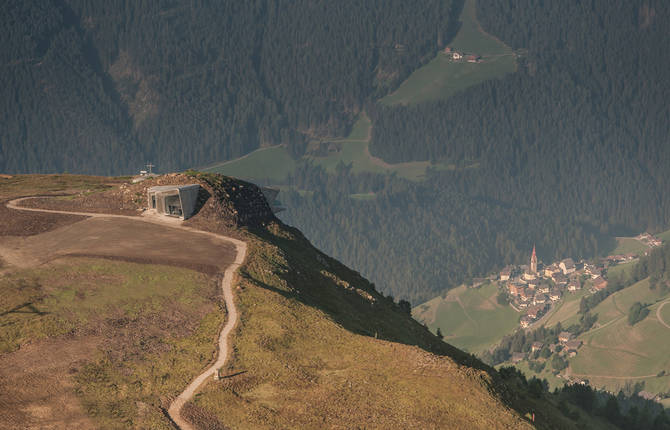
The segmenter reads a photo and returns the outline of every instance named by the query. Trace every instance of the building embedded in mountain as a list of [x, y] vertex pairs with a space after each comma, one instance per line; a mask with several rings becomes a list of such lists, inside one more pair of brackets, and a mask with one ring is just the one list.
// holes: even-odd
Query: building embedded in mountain
[[152, 210], [159, 214], [180, 218], [184, 220], [189, 218], [195, 214], [196, 210], [196, 206], [200, 189], [200, 185], [196, 184], [191, 184], [187, 185], [176, 185], [156, 186], [152, 187], [147, 190], [148, 204], [149, 210]]

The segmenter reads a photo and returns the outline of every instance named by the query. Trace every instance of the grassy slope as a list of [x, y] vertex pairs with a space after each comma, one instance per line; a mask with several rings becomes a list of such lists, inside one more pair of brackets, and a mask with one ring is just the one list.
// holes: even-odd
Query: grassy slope
[[649, 247], [643, 243], [631, 237], [617, 237], [616, 240], [617, 247], [612, 250], [608, 253], [609, 255], [624, 254], [632, 253], [637, 254], [649, 249]]
[[[330, 422], [332, 426], [514, 428], [527, 427], [520, 415], [536, 412], [541, 428], [574, 428], [574, 423], [561, 416], [551, 401], [533, 399], [501, 383], [497, 374], [462, 352], [440, 341], [377, 292], [361, 276], [315, 250], [298, 231], [278, 225], [254, 234], [237, 231], [251, 242], [249, 258], [242, 269], [242, 280], [236, 292], [242, 316], [234, 341], [231, 367], [223, 371], [239, 374], [209, 385], [185, 411], [205, 428], [222, 428], [219, 420], [234, 427], [255, 428], [296, 427], [319, 428]], [[52, 343], [64, 338], [75, 341], [83, 334], [103, 337], [101, 353], [69, 369], [86, 412], [103, 428], [170, 428], [160, 409], [206, 364], [213, 352], [213, 340], [224, 316], [214, 295], [218, 287], [202, 275], [187, 270], [94, 259], [68, 259], [28, 271], [14, 271], [3, 277], [3, 311], [30, 300], [45, 315], [6, 314], [3, 338], [14, 339], [5, 346], [10, 349], [29, 340], [39, 349], [39, 338], [48, 335]], [[10, 187], [0, 187], [0, 198], [54, 191], [106, 183], [110, 179], [65, 177], [60, 187], [51, 187], [47, 177], [21, 177]], [[510, 399], [518, 414], [503, 403], [502, 397]]]
[[630, 272], [634, 267], [638, 260], [636, 260], [625, 263], [616, 265], [608, 268], [607, 274], [609, 277], [616, 276], [623, 276], [623, 279], [627, 279], [627, 277]]
[[0, 280], [0, 288], [3, 292], [0, 305], [3, 312], [29, 302], [31, 306], [4, 315], [0, 333], [0, 349], [3, 354], [16, 350], [23, 344], [37, 342], [41, 339], [85, 339], [92, 334], [103, 339], [98, 356], [74, 369], [75, 386], [86, 412], [95, 419], [96, 424], [105, 428], [170, 428], [161, 411], [160, 397], [176, 394], [211, 358], [213, 342], [225, 316], [212, 300], [212, 292], [216, 287], [213, 281], [199, 273], [184, 269], [84, 258], [64, 258], [38, 268], [14, 270]]
[[[295, 230], [280, 226], [272, 226], [269, 234], [260, 232], [260, 241], [253, 238], [249, 257], [237, 295], [243, 317], [234, 342], [235, 354], [222, 383], [209, 385], [188, 408], [190, 414], [204, 426], [219, 422], [230, 428], [358, 428], [516, 428], [525, 424], [491, 395], [488, 374], [455, 364], [469, 358], [441, 341], [371, 289], [371, 285], [357, 274], [318, 252]], [[517, 404], [522, 415], [533, 409], [542, 419], [539, 427], [572, 428], [575, 424], [565, 420], [550, 402], [532, 400], [521, 394]]]
[[[658, 306], [664, 301], [670, 298], [670, 294], [648, 289], [648, 280], [643, 280], [610, 296], [594, 308], [591, 312], [598, 315], [598, 323], [592, 330], [580, 336], [584, 343], [577, 356], [569, 360], [571, 373], [588, 379], [593, 386], [610, 390], [617, 391], [628, 381], [644, 380], [646, 390], [654, 392], [662, 392], [670, 390], [670, 376], [655, 377], [662, 369], [670, 374], [670, 344], [661, 340], [670, 336], [670, 330], [659, 324], [655, 317]], [[575, 295], [567, 295], [567, 301], [548, 319], [549, 327], [559, 321], [565, 326], [578, 321], [579, 299], [587, 292], [583, 291]], [[628, 325], [627, 318], [628, 308], [637, 301], [651, 303], [650, 312], [646, 319], [632, 327]], [[537, 375], [529, 369], [526, 363], [515, 365], [527, 374], [547, 378], [551, 386], [562, 385], [561, 380], [555, 378], [546, 370]], [[628, 264], [617, 267], [619, 271], [628, 271], [633, 265]], [[663, 315], [670, 319], [670, 305], [663, 308]]]
[[434, 59], [424, 66], [418, 69], [393, 93], [383, 98], [381, 102], [385, 104], [411, 104], [447, 98], [459, 91], [487, 80], [498, 78], [514, 71], [516, 67], [515, 57], [511, 49], [498, 40], [483, 32], [476, 19], [476, 0], [467, 0], [460, 18], [462, 25], [457, 35], [450, 45], [456, 50], [462, 52], [479, 54], [483, 57], [481, 63], [453, 62], [448, 59], [446, 55], [438, 53]]
[[[247, 372], [211, 386], [196, 400], [193, 414], [197, 417], [215, 416], [227, 426], [264, 428], [295, 427], [305, 428], [370, 426], [377, 427], [425, 427], [469, 424], [475, 427], [495, 426], [498, 419], [514, 427], [522, 423], [503, 409], [490, 394], [478, 371], [461, 368], [450, 358], [434, 356], [411, 344], [416, 344], [463, 359], [463, 354], [438, 341], [427, 331], [411, 320], [389, 301], [379, 296], [363, 278], [313, 249], [297, 231], [275, 226], [272, 235], [263, 234], [263, 240], [253, 240], [238, 297], [243, 318], [235, 339], [235, 356], [227, 373]], [[457, 406], [464, 394], [482, 405], [473, 407]], [[381, 339], [395, 340], [401, 343], [392, 343]]]
[[668, 304], [663, 307], [660, 313], [661, 317], [666, 324], [670, 324], [670, 304]]
[[[425, 174], [430, 162], [416, 162], [395, 164], [389, 165], [371, 157], [368, 151], [369, 134], [371, 123], [366, 115], [362, 114], [355, 123], [350, 134], [346, 138], [331, 140], [341, 147], [340, 151], [321, 157], [307, 155], [302, 158], [320, 166], [333, 173], [339, 163], [352, 164], [352, 173], [368, 172], [381, 174], [388, 173], [393, 173], [410, 180], [421, 180]], [[204, 171], [223, 174], [251, 180], [267, 180], [280, 182], [296, 170], [297, 162], [293, 160], [284, 146], [275, 146], [258, 150], [240, 158], [212, 166], [203, 169]], [[443, 169], [454, 168], [444, 165], [436, 165], [432, 168]]]
[[285, 179], [288, 175], [294, 171], [296, 163], [283, 145], [258, 149], [243, 157], [203, 169], [203, 171], [216, 173], [220, 173], [231, 176], [250, 179], [269, 179], [273, 181], [280, 181]]
[[444, 335], [446, 340], [458, 347], [476, 353], [488, 348], [494, 344], [503, 336], [511, 332], [518, 326], [519, 314], [510, 307], [498, 305], [496, 301], [497, 287], [493, 284], [488, 284], [476, 289], [470, 289], [462, 286], [450, 291], [446, 298], [438, 297], [414, 309], [414, 316], [418, 321], [426, 323], [431, 330], [435, 330], [439, 327]]
[[670, 343], [661, 340], [670, 337], [670, 329], [662, 326], [655, 317], [657, 304], [650, 307], [650, 314], [642, 321], [631, 327], [625, 317], [613, 320], [611, 324], [603, 328], [581, 336], [585, 343], [577, 356], [570, 360], [570, 368], [573, 373], [585, 375], [592, 383], [615, 391], [628, 380], [644, 380], [647, 391], [658, 392], [670, 390], [670, 376], [659, 377], [655, 376], [661, 371], [670, 372]]
[[670, 230], [668, 230], [666, 231], [661, 233], [657, 235], [662, 241], [669, 241], [670, 239]]
[[566, 293], [560, 303], [547, 319], [545, 325], [548, 327], [552, 326], [559, 322], [565, 327], [578, 320], [577, 314], [579, 309], [579, 305], [582, 297], [586, 295], [590, 294], [587, 289], [583, 289], [574, 293]]
[[[577, 356], [571, 360], [571, 368], [573, 372], [581, 374], [615, 376], [620, 378], [627, 377], [653, 376], [662, 370], [670, 373], [670, 343], [659, 341], [670, 336], [670, 330], [660, 324], [656, 318], [656, 310], [661, 302], [669, 298], [670, 294], [662, 292], [658, 289], [650, 290], [646, 279], [614, 294], [598, 305], [593, 311], [599, 315], [599, 326], [580, 336], [586, 344]], [[642, 321], [633, 326], [628, 325], [627, 316], [630, 306], [637, 301], [652, 304], [649, 315]], [[610, 388], [617, 384], [622, 385], [622, 381], [614, 378], [594, 378], [594, 380]], [[666, 385], [662, 391], [670, 390], [670, 385]]]

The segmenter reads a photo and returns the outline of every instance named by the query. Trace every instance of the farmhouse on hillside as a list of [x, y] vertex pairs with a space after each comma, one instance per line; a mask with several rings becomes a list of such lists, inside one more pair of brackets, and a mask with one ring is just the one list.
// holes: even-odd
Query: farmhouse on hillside
[[570, 332], [564, 331], [565, 332], [561, 332], [558, 337], [559, 342], [564, 343], [565, 343], [571, 340], [573, 336]]

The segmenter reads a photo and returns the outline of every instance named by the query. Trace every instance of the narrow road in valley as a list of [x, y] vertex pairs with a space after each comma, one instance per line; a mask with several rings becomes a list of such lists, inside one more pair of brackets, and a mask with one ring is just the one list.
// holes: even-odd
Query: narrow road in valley
[[571, 373], [570, 376], [576, 376], [582, 378], [595, 378], [612, 379], [623, 380], [642, 379], [655, 378], [659, 375], [655, 374], [636, 376], [621, 376], [599, 375], [583, 374]]
[[234, 301], [232, 286], [236, 271], [244, 261], [248, 247], [245, 242], [226, 236], [182, 226], [178, 219], [161, 216], [134, 216], [65, 211], [23, 207], [16, 205], [21, 201], [33, 198], [28, 197], [13, 200], [7, 203], [7, 207], [14, 210], [51, 213], [92, 217], [115, 218], [123, 218], [138, 221], [159, 224], [174, 228], [188, 231], [193, 233], [217, 238], [231, 243], [235, 246], [236, 254], [234, 262], [226, 268], [221, 284], [225, 304], [227, 312], [227, 320], [218, 338], [218, 353], [215, 362], [194, 379], [172, 402], [168, 409], [169, 416], [181, 430], [192, 430], [193, 426], [181, 417], [181, 411], [183, 407], [195, 394], [198, 390], [208, 379], [212, 379], [218, 370], [225, 365], [229, 354], [228, 339], [238, 320], [238, 313]]
[[661, 313], [662, 309], [666, 304], [670, 303], [670, 300], [667, 301], [662, 303], [657, 309], [656, 316], [659, 322], [663, 325], [669, 329], [670, 329], [670, 324], [666, 323], [662, 318]]

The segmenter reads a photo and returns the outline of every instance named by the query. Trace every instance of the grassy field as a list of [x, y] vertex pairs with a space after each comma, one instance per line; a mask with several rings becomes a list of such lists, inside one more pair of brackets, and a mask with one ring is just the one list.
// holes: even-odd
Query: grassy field
[[[389, 298], [381, 294], [359, 274], [317, 251], [297, 230], [274, 223], [265, 229], [238, 232], [249, 242], [249, 252], [234, 289], [241, 317], [232, 339], [232, 355], [219, 383], [210, 382], [185, 408], [184, 416], [198, 428], [497, 428], [533, 428], [527, 421], [530, 411], [537, 414], [541, 428], [572, 429], [576, 424], [559, 413], [554, 400], [532, 398], [525, 389], [503, 385], [497, 374], [470, 355], [440, 341]], [[9, 428], [173, 428], [163, 413], [170, 401], [214, 356], [216, 335], [225, 317], [216, 280], [188, 269], [87, 258], [62, 257], [33, 268], [4, 267], [0, 280], [0, 337], [3, 341], [0, 357], [1, 402], [0, 421]], [[488, 309], [492, 304], [482, 302], [483, 297], [463, 296], [466, 303]], [[0, 188], [0, 194], [6, 198], [21, 190], [7, 191]], [[511, 394], [504, 403], [500, 392]]]
[[[67, 346], [78, 353], [94, 342], [97, 351], [74, 362], [67, 362], [72, 352], [55, 354], [41, 369], [48, 373], [43, 382], [59, 377], [59, 384], [74, 386], [85, 415], [92, 417], [97, 426], [104, 428], [171, 428], [161, 411], [161, 398], [178, 393], [211, 358], [215, 350], [214, 340], [225, 315], [217, 304], [217, 284], [209, 277], [187, 269], [86, 258], [67, 258], [57, 260], [40, 268], [15, 270], [0, 280], [3, 293], [0, 303], [4, 322], [0, 327], [0, 362], [21, 367], [23, 360], [29, 359], [30, 350], [44, 344], [46, 349], [59, 351]], [[49, 391], [48, 385], [26, 384], [18, 374], [9, 395], [21, 396], [27, 405], [33, 395], [36, 403], [48, 408], [41, 399], [43, 395], [20, 387], [33, 385]], [[57, 394], [67, 398], [68, 392]]]
[[624, 316], [599, 330], [593, 330], [581, 336], [585, 343], [577, 356], [570, 360], [570, 368], [573, 374], [585, 375], [593, 384], [611, 389], [619, 388], [628, 380], [641, 380], [645, 382], [645, 388], [653, 392], [670, 391], [670, 378], [666, 376], [661, 377], [657, 376], [661, 371], [670, 372], [670, 343], [661, 340], [670, 337], [670, 329], [662, 326], [655, 317], [657, 304], [650, 307], [650, 314], [642, 321], [631, 327]]
[[[550, 363], [546, 364], [542, 372], [538, 373], [531, 370], [528, 365], [528, 362], [524, 360], [518, 363], [512, 365], [523, 372], [528, 378], [534, 376], [541, 379], [545, 379], [548, 381], [551, 392], [556, 388], [560, 388], [565, 384], [565, 380], [557, 377], [553, 375], [552, 370]], [[509, 362], [506, 362], [497, 367], [507, 366], [511, 365]]]
[[[423, 180], [427, 167], [438, 169], [452, 169], [456, 167], [442, 164], [433, 165], [429, 162], [413, 162], [394, 164], [388, 164], [371, 156], [368, 151], [368, 147], [371, 122], [366, 115], [362, 114], [355, 123], [349, 135], [345, 138], [332, 140], [340, 149], [325, 156], [304, 155], [302, 159], [321, 166], [329, 172], [334, 172], [338, 163], [351, 164], [353, 173], [366, 172], [384, 174], [394, 173], [401, 177], [415, 181]], [[298, 162], [291, 157], [284, 146], [278, 146], [260, 149], [240, 158], [212, 166], [206, 167], [200, 170], [251, 180], [266, 180], [280, 182], [296, 170]]]
[[670, 230], [668, 230], [666, 231], [661, 233], [656, 236], [663, 241], [670, 241]]
[[357, 194], [351, 194], [350, 197], [351, 198], [355, 200], [362, 200], [360, 201], [372, 200], [376, 199], [376, 194], [374, 193], [359, 193]]
[[[640, 282], [609, 297], [592, 311], [600, 316], [595, 328], [579, 337], [584, 343], [576, 357], [569, 359], [571, 375], [587, 379], [592, 386], [617, 392], [628, 382], [644, 381], [646, 391], [657, 393], [670, 391], [670, 343], [664, 341], [670, 334], [670, 330], [660, 324], [656, 318], [656, 311], [662, 302], [670, 298], [670, 294], [661, 294], [656, 290], [649, 290], [647, 279]], [[577, 321], [578, 295], [571, 300], [566, 301], [549, 320], [548, 325], [552, 325], [560, 320], [564, 326]], [[642, 321], [633, 326], [628, 325], [627, 312], [630, 305], [637, 301], [652, 303], [649, 315]], [[564, 380], [553, 376], [546, 367], [539, 375], [529, 369], [527, 361], [513, 365], [528, 375], [547, 379], [551, 388], [563, 385]], [[670, 319], [670, 305], [662, 308], [662, 317]], [[666, 375], [658, 376], [661, 371], [665, 371]]]
[[207, 172], [220, 173], [229, 176], [245, 179], [268, 179], [274, 181], [281, 181], [294, 171], [296, 164], [295, 160], [291, 157], [284, 146], [280, 145], [271, 147], [259, 149], [243, 157], [206, 168], [200, 169]]
[[597, 313], [599, 317], [598, 320], [599, 324], [605, 324], [616, 319], [627, 315], [629, 309], [635, 302], [648, 303], [652, 304], [662, 299], [667, 295], [662, 294], [659, 289], [650, 290], [648, 280], [645, 279], [610, 296], [593, 309], [592, 313]]
[[650, 248], [648, 246], [636, 239], [629, 237], [616, 237], [617, 244], [616, 248], [612, 250], [608, 253], [609, 255], [622, 254], [627, 254], [629, 253], [638, 254]]
[[670, 304], [666, 304], [668, 305], [663, 306], [660, 313], [661, 317], [665, 323], [670, 325]]
[[493, 345], [503, 336], [511, 332], [518, 327], [519, 314], [510, 307], [498, 305], [496, 301], [497, 287], [493, 284], [487, 284], [477, 289], [473, 289], [462, 286], [450, 291], [446, 298], [438, 297], [414, 309], [414, 315], [416, 319], [427, 324], [434, 332], [439, 327], [448, 342], [460, 348], [475, 353], [483, 351]]
[[[670, 294], [655, 290], [650, 290], [647, 279], [612, 295], [594, 308], [592, 312], [598, 314], [598, 326], [580, 336], [584, 343], [577, 356], [570, 360], [570, 371], [574, 374], [588, 379], [592, 385], [616, 391], [628, 381], [644, 381], [646, 390], [653, 392], [670, 391], [670, 378], [666, 376], [658, 377], [657, 374], [662, 371], [670, 374], [670, 343], [662, 341], [670, 336], [670, 329], [662, 326], [656, 318], [656, 311], [662, 302], [669, 298]], [[649, 308], [650, 313], [644, 320], [632, 326], [628, 325], [627, 316], [629, 307], [637, 301], [652, 304]], [[666, 316], [665, 307], [662, 316]]]
[[631, 270], [634, 268], [637, 261], [635, 260], [626, 263], [620, 264], [615, 265], [608, 268], [607, 273], [608, 277], [617, 276], [623, 276], [623, 279], [627, 279]]
[[577, 314], [579, 310], [579, 305], [582, 297], [586, 295], [590, 294], [586, 288], [573, 293], [566, 293], [561, 301], [546, 321], [545, 324], [548, 327], [555, 326], [559, 321], [564, 327], [568, 326], [574, 322], [578, 322], [579, 318]]
[[442, 53], [438, 53], [436, 57], [424, 66], [418, 69], [405, 80], [395, 92], [383, 98], [380, 103], [392, 105], [397, 104], [411, 104], [447, 98], [459, 91], [487, 80], [498, 78], [516, 70], [516, 59], [512, 50], [501, 42], [483, 31], [476, 19], [476, 0], [466, 0], [460, 19], [462, 25], [457, 35], [450, 46], [459, 52], [472, 53], [482, 55], [482, 61], [478, 63], [454, 62]]

